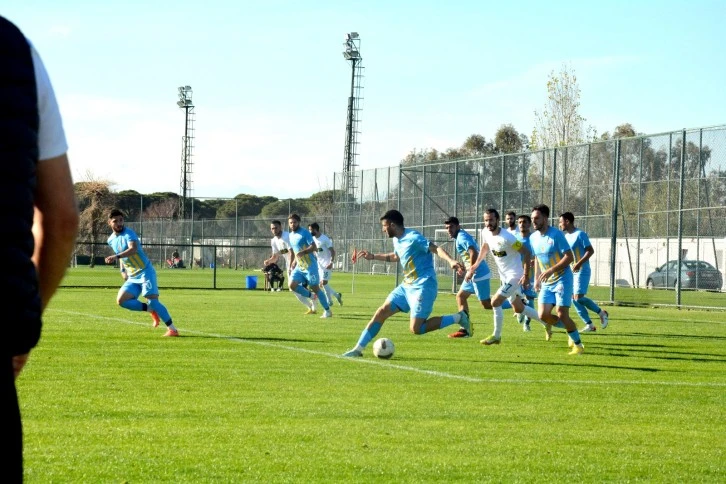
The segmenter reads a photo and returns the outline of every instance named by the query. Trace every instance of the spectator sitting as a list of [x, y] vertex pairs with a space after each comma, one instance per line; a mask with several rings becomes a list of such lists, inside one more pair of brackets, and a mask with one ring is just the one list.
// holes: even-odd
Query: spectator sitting
[[180, 257], [178, 252], [174, 251], [171, 258], [166, 261], [170, 269], [171, 268], [185, 268], [184, 262], [183, 261]]
[[[282, 291], [283, 284], [285, 279], [282, 270], [276, 263], [271, 263], [262, 268], [262, 270], [269, 285], [271, 291]], [[275, 288], [275, 285], [276, 281], [279, 287]]]

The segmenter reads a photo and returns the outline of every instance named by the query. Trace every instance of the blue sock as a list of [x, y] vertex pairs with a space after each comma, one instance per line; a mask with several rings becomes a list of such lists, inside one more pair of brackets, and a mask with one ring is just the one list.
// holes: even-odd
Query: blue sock
[[552, 326], [560, 328], [565, 329], [565, 327], [564, 323], [560, 320], [559, 320]]
[[512, 306], [509, 300], [507, 299], [502, 303], [501, 308], [504, 309], [508, 309], [512, 308]]
[[[441, 322], [439, 328], [440, 329], [459, 322], [461, 321], [461, 313], [456, 313], [456, 314], [441, 316]], [[425, 329], [425, 324], [421, 326]]]
[[126, 309], [133, 311], [142, 311], [143, 309], [143, 303], [141, 302], [137, 299], [130, 299], [121, 303], [120, 306]]
[[318, 300], [323, 307], [326, 311], [330, 309], [329, 302], [327, 296], [323, 290], [319, 288], [317, 292], [316, 293], [318, 297]]
[[373, 322], [370, 326], [365, 328], [362, 332], [357, 344], [363, 348], [378, 334], [383, 324], [378, 322]]
[[302, 285], [297, 285], [294, 290], [294, 292], [295, 292], [303, 296], [303, 297], [310, 298], [312, 297], [312, 293]]
[[[583, 306], [581, 302], [573, 299], [572, 301], [577, 313], [586, 324], [593, 324], [589, 316], [587, 309]], [[578, 300], [582, 302], [582, 299]]]
[[568, 334], [573, 341], [576, 345], [580, 345], [581, 343], [580, 335], [578, 330], [575, 330], [571, 332], [568, 332]]
[[150, 309], [156, 312], [161, 320], [166, 323], [172, 319], [166, 307], [157, 299], [148, 299], [148, 305]]
[[601, 309], [594, 301], [587, 297], [581, 297], [578, 301], [579, 303], [595, 313], [598, 314], [600, 313]]

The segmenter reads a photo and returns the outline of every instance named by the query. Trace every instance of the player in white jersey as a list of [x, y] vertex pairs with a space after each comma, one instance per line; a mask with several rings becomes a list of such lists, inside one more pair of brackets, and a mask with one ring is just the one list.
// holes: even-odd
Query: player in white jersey
[[526, 246], [519, 240], [506, 230], [500, 227], [499, 212], [491, 207], [485, 211], [483, 218], [485, 227], [482, 231], [481, 257], [467, 272], [465, 279], [469, 281], [489, 251], [493, 256], [499, 272], [500, 286], [492, 299], [491, 303], [494, 313], [494, 331], [491, 336], [479, 342], [487, 346], [500, 343], [503, 317], [502, 303], [508, 299], [516, 313], [523, 313], [531, 319], [539, 319], [537, 312], [522, 302], [521, 287], [529, 286], [530, 253]]
[[[288, 288], [290, 283], [290, 275], [292, 271], [292, 254], [289, 236], [289, 232], [282, 230], [281, 222], [278, 220], [273, 220], [270, 226], [270, 230], [273, 235], [271, 242], [272, 256], [264, 261], [265, 267], [269, 264], [274, 263], [287, 271], [288, 281]], [[294, 293], [299, 301], [308, 309], [306, 314], [316, 314], [315, 300], [307, 298], [295, 292]]]
[[332, 274], [333, 264], [336, 254], [332, 241], [327, 235], [320, 232], [319, 224], [315, 222], [309, 225], [308, 229], [311, 234], [318, 249], [317, 255], [320, 274], [321, 285], [328, 299], [329, 306], [331, 305], [334, 297], [340, 306], [342, 306], [342, 294], [334, 290], [329, 283]]

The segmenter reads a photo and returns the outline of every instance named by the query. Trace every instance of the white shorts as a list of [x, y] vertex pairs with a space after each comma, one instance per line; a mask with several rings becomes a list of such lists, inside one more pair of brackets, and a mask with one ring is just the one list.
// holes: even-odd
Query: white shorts
[[332, 273], [332, 269], [327, 269], [319, 268], [321, 279], [321, 281], [329, 281], [331, 277]]
[[505, 298], [512, 302], [518, 297], [522, 298], [524, 296], [521, 290], [521, 286], [519, 285], [518, 280], [514, 280], [506, 282], [502, 282], [495, 295], [501, 295]]

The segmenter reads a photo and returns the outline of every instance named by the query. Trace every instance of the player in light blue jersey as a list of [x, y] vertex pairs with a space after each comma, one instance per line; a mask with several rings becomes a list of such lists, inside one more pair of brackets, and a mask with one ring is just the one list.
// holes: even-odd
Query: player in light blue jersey
[[410, 313], [410, 321], [409, 328], [412, 333], [418, 335], [437, 330], [453, 324], [460, 324], [471, 334], [468, 315], [463, 310], [451, 315], [430, 317], [437, 294], [438, 286], [433, 260], [433, 253], [447, 261], [462, 276], [464, 268], [442, 248], [432, 243], [417, 231], [405, 228], [403, 215], [396, 210], [389, 210], [380, 219], [383, 232], [393, 240], [394, 253], [376, 254], [367, 250], [361, 250], [355, 254], [356, 260], [360, 258], [390, 262], [399, 261], [403, 270], [403, 281], [389, 295], [383, 305], [378, 308], [362, 333], [355, 347], [342, 355], [346, 357], [361, 357], [366, 346], [378, 334], [386, 320], [398, 312]]
[[[474, 293], [484, 309], [492, 310], [490, 288], [491, 272], [486, 264], [481, 264], [471, 280], [462, 282], [460, 289], [456, 296], [458, 309], [465, 312], [471, 320], [467, 299]], [[460, 227], [460, 223], [457, 217], [452, 216], [445, 219], [444, 224], [448, 234], [455, 242], [456, 253], [463, 261], [464, 268], [468, 270], [478, 259], [480, 252], [479, 246], [474, 239], [467, 231]], [[473, 323], [470, 322], [470, 330], [462, 327], [456, 332], [449, 334], [449, 338], [467, 338], [473, 335]]]
[[[531, 227], [531, 216], [522, 213], [517, 219], [518, 231], [514, 236], [529, 250], [530, 254], [534, 254], [530, 243]], [[534, 309], [534, 302], [537, 297], [537, 293], [534, 289], [534, 268], [535, 260], [533, 256], [531, 261], [529, 286], [522, 286], [522, 292], [526, 298], [526, 304]], [[521, 313], [518, 318], [523, 325], [523, 331], [527, 332], [531, 331], [530, 324], [531, 318]]]
[[[118, 261], [124, 282], [117, 295], [117, 305], [132, 311], [149, 311], [153, 320], [153, 326], [158, 327], [160, 319], [167, 327], [167, 331], [163, 336], [174, 337], [179, 336], [178, 330], [174, 325], [167, 309], [158, 299], [159, 294], [155, 269], [142, 249], [138, 236], [134, 231], [124, 226], [124, 215], [120, 210], [114, 209], [109, 213], [108, 223], [113, 231], [107, 242], [115, 254], [105, 258], [105, 263], [112, 264]], [[138, 300], [139, 296], [143, 296], [147, 299], [147, 303], [143, 303]]]
[[[569, 354], [574, 355], [582, 354], [584, 350], [577, 327], [569, 315], [569, 307], [572, 301], [573, 278], [570, 265], [573, 259], [572, 251], [563, 233], [559, 230], [549, 225], [549, 208], [546, 204], [534, 206], [531, 217], [535, 230], [530, 236], [530, 244], [537, 261], [535, 265], [535, 290], [539, 292], [538, 299], [538, 311], [541, 319], [549, 325], [563, 326], [569, 334], [568, 344], [572, 349]], [[551, 338], [551, 331], [548, 325], [546, 338], [549, 342]], [[556, 307], [556, 315], [551, 313]]]
[[564, 233], [573, 253], [572, 271], [574, 279], [573, 286], [573, 304], [578, 314], [586, 324], [579, 332], [593, 332], [597, 330], [589, 317], [588, 309], [599, 315], [601, 322], [601, 328], [604, 329], [608, 326], [609, 316], [607, 312], [599, 307], [594, 301], [586, 296], [591, 276], [591, 269], [589, 260], [594, 252], [587, 233], [575, 227], [574, 222], [574, 215], [570, 212], [565, 212], [559, 216], [559, 227]]
[[[332, 314], [326, 295], [320, 288], [320, 276], [317, 257], [316, 258], [317, 247], [311, 233], [306, 229], [300, 226], [301, 219], [298, 214], [294, 213], [288, 216], [289, 238], [292, 254], [292, 261], [293, 269], [289, 279], [289, 289], [307, 298], [313, 298], [313, 294], [316, 294], [319, 302], [324, 309], [321, 319], [331, 318]], [[308, 287], [304, 287], [306, 283]]]

